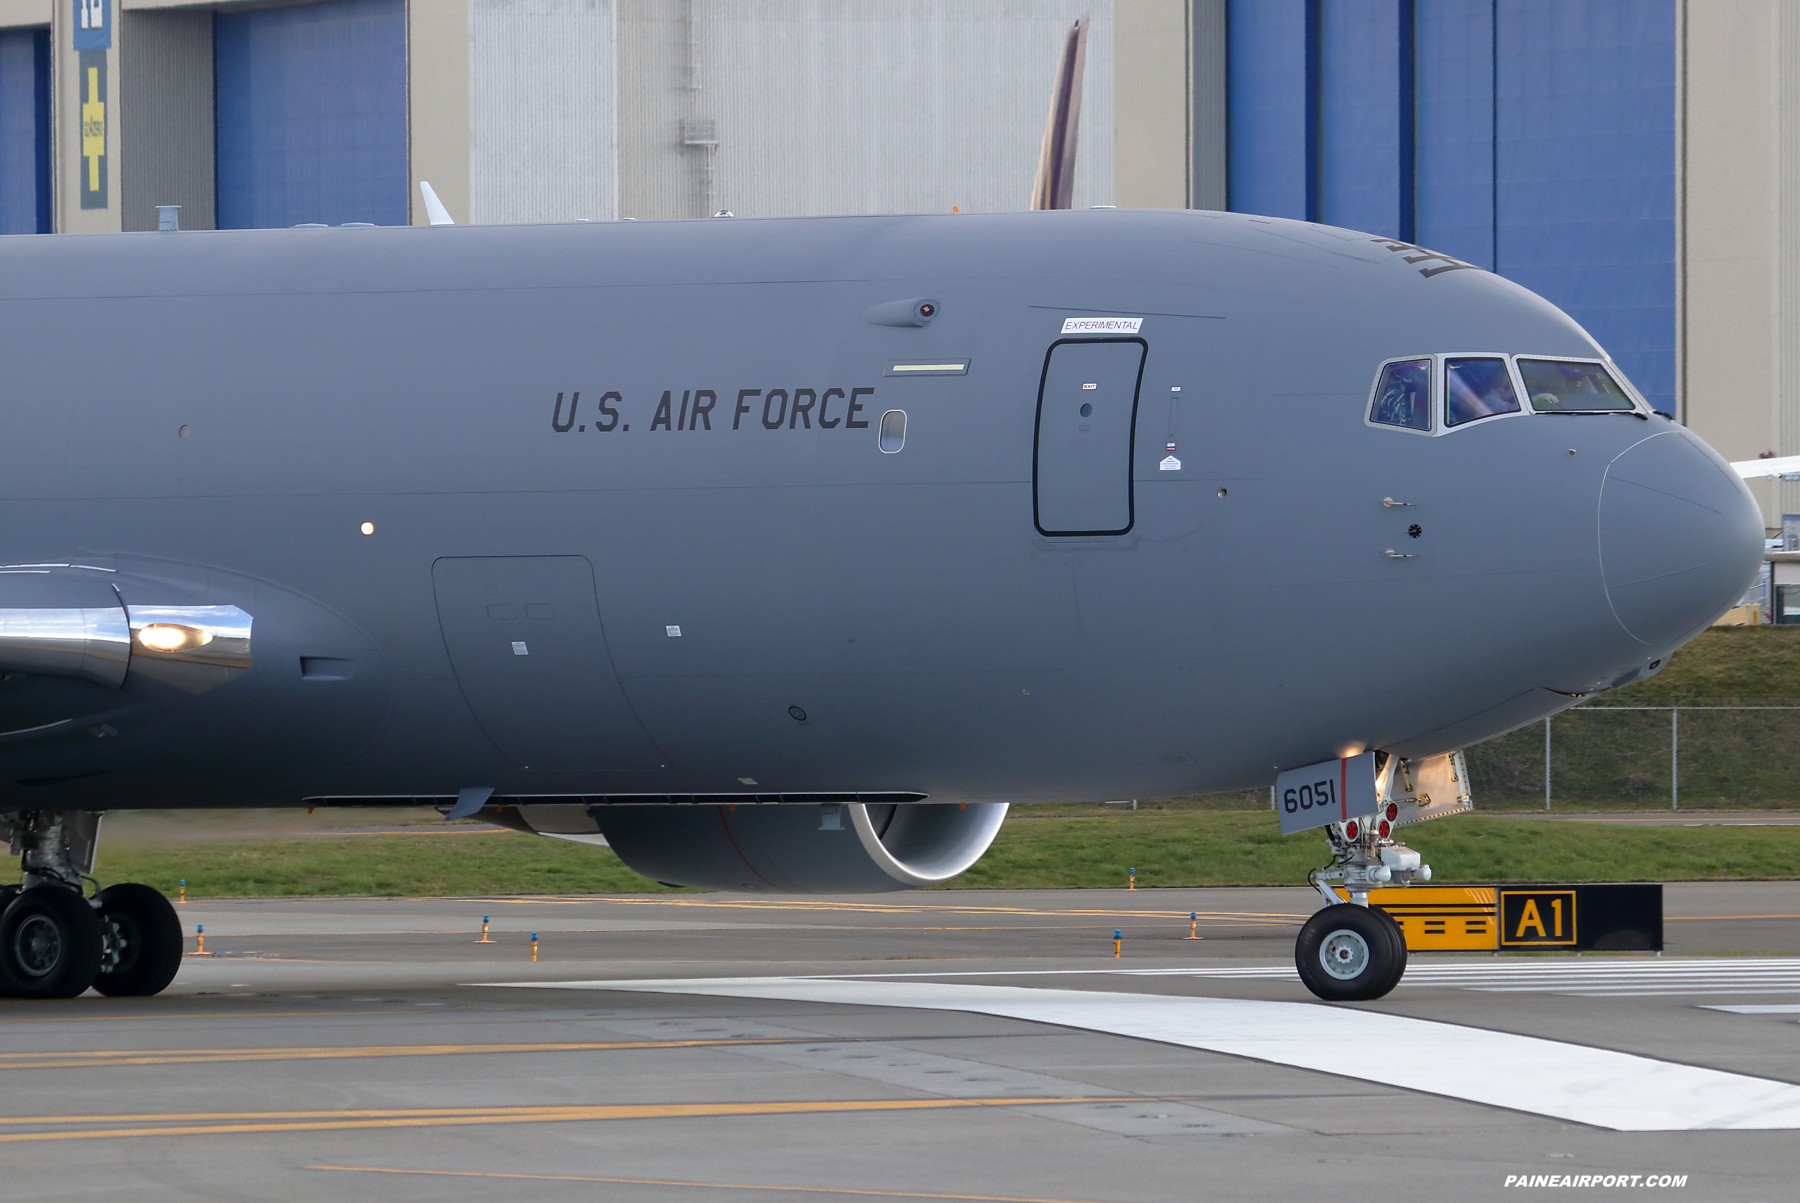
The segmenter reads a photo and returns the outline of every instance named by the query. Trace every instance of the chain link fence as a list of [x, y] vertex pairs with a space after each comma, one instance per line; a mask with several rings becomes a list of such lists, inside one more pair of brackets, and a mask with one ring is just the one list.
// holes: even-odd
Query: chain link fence
[[1722, 706], [1610, 707], [1578, 707], [1465, 751], [1476, 805], [1534, 801], [1551, 810], [1557, 800], [1628, 807], [1750, 808], [1800, 800], [1800, 706]]

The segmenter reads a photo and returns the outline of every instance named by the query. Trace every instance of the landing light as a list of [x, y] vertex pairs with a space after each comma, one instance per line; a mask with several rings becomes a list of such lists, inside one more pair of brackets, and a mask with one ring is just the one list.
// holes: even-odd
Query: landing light
[[194, 627], [160, 623], [141, 627], [136, 634], [137, 642], [147, 649], [166, 652], [184, 651], [199, 647], [211, 642], [213, 635], [210, 631]]

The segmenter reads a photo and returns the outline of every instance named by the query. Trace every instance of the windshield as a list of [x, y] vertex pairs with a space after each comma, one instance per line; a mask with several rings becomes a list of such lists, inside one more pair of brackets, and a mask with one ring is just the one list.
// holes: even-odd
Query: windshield
[[1539, 412], [1631, 411], [1635, 408], [1632, 401], [1601, 364], [1519, 358], [1517, 362], [1533, 409]]
[[1519, 412], [1520, 408], [1504, 359], [1491, 357], [1447, 358], [1445, 365], [1446, 425], [1451, 426], [1499, 414]]
[[1371, 413], [1371, 422], [1421, 431], [1430, 430], [1430, 375], [1431, 361], [1427, 358], [1389, 364], [1384, 369], [1378, 385]]

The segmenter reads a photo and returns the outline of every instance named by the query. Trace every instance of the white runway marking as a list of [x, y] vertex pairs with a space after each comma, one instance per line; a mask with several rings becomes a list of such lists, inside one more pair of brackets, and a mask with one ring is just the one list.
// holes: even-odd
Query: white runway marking
[[[1401, 987], [1449, 987], [1485, 992], [1541, 992], [1594, 997], [1735, 994], [1800, 994], [1800, 958], [1746, 958], [1738, 959], [1708, 959], [1505, 961], [1436, 963], [1413, 961], [1408, 967]], [[1292, 965], [1217, 968], [1118, 970], [1111, 972], [1148, 976], [1180, 976], [1211, 979], [1300, 980]]]
[[1707, 1009], [1740, 1014], [1800, 1014], [1800, 1004], [1741, 1004], [1739, 1005], [1705, 1005], [1700, 1009]]
[[1800, 1086], [1580, 1045], [1347, 1008], [1310, 1004], [934, 982], [775, 977], [616, 981], [487, 983], [535, 988], [617, 990], [972, 1012], [1127, 1036], [1233, 1055], [1619, 1130], [1800, 1129]]

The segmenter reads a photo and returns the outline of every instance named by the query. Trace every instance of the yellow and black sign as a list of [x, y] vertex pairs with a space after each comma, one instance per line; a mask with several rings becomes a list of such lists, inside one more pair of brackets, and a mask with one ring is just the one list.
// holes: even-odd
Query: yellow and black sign
[[1577, 918], [1578, 892], [1574, 889], [1520, 889], [1502, 888], [1499, 893], [1499, 944], [1502, 948], [1535, 946], [1574, 947], [1579, 945]]
[[80, 175], [80, 208], [85, 209], [106, 209], [109, 205], [107, 179], [107, 51], [103, 49], [79, 51], [81, 102], [79, 110], [81, 135], [79, 143], [82, 167]]
[[[1659, 950], [1663, 946], [1661, 885], [1620, 883], [1565, 886], [1448, 887], [1440, 886], [1387, 887], [1369, 892], [1369, 903], [1398, 921], [1410, 951], [1486, 951], [1535, 948], [1570, 950], [1636, 951]], [[1340, 887], [1335, 891], [1348, 902], [1348, 894]]]
[[1489, 951], [1496, 947], [1496, 890], [1492, 887], [1455, 887], [1419, 886], [1373, 890], [1369, 896], [1370, 904], [1386, 912], [1400, 924], [1410, 951]]

